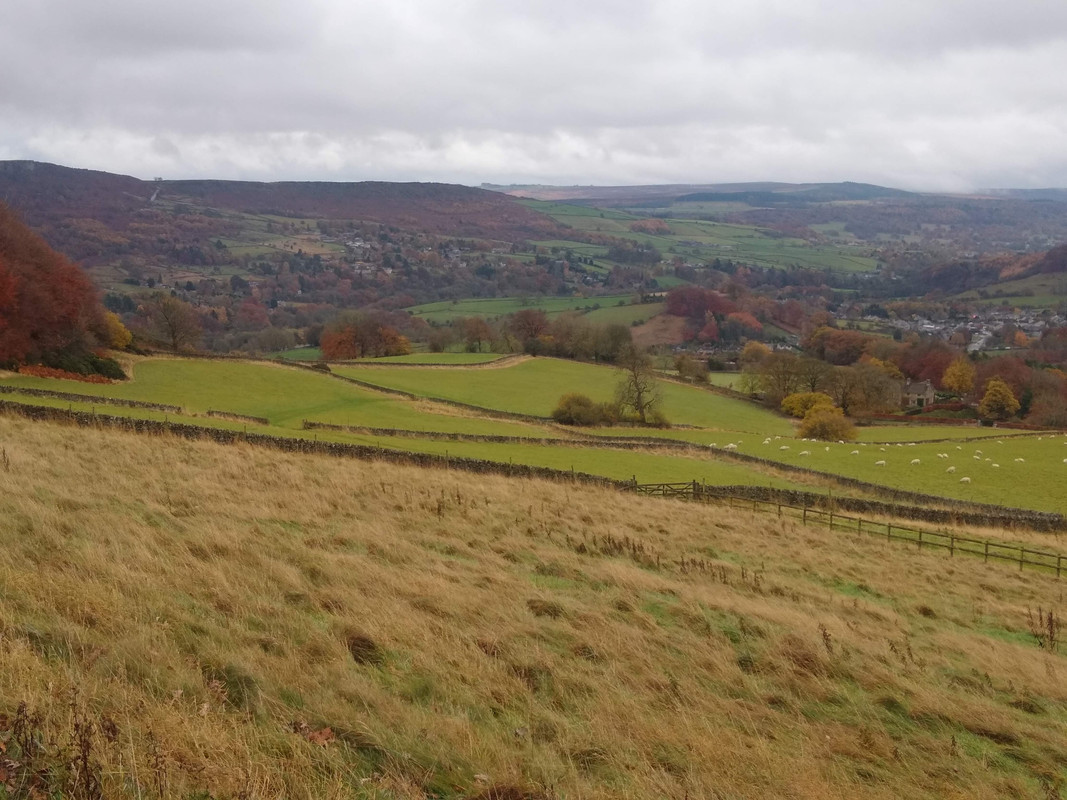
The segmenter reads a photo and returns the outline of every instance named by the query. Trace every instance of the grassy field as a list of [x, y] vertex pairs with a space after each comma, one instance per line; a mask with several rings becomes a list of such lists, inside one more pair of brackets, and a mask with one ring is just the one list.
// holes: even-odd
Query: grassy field
[[[663, 383], [664, 407], [672, 421], [696, 427], [661, 429], [604, 428], [592, 430], [592, 439], [544, 423], [499, 419], [427, 400], [410, 400], [348, 383], [326, 374], [268, 363], [157, 358], [140, 360], [129, 383], [100, 385], [17, 376], [3, 380], [5, 385], [180, 405], [184, 415], [148, 411], [19, 395], [3, 395], [7, 400], [147, 419], [161, 419], [271, 434], [483, 459], [499, 463], [528, 464], [646, 482], [701, 480], [713, 484], [734, 483], [825, 491], [833, 485], [826, 480], [726, 461], [714, 451], [731, 444], [742, 454], [894, 488], [953, 499], [1067, 513], [1067, 501], [1060, 489], [1067, 474], [1067, 449], [1058, 435], [1027, 435], [972, 426], [876, 426], [860, 428], [859, 444], [823, 444], [792, 439], [793, 422], [749, 403], [683, 385]], [[597, 399], [609, 399], [617, 379], [614, 369], [553, 359], [529, 359], [498, 368], [342, 367], [338, 371], [378, 385], [398, 388], [429, 398], [443, 398], [518, 413], [546, 415], [567, 387], [577, 387]], [[635, 452], [596, 445], [596, 437], [664, 438], [708, 448], [705, 452], [666, 451], [652, 442]], [[303, 429], [304, 420], [345, 426], [421, 432], [418, 438]], [[559, 440], [560, 445], [444, 440], [432, 433]], [[266, 426], [206, 417], [208, 409], [269, 419]]]
[[532, 297], [478, 298], [454, 301], [442, 301], [415, 306], [405, 309], [412, 314], [429, 322], [446, 323], [456, 318], [473, 316], [491, 318], [507, 315], [525, 309], [540, 309], [550, 316], [573, 310], [590, 311], [618, 306], [620, 302], [627, 306], [634, 298], [633, 294], [585, 298], [579, 297]]
[[[399, 389], [423, 396], [447, 399], [504, 411], [547, 417], [564, 393], [579, 391], [598, 401], [610, 400], [621, 375], [615, 368], [549, 358], [536, 358], [495, 370], [452, 372], [410, 369], [392, 371], [338, 366], [337, 373], [379, 385]], [[672, 423], [729, 430], [788, 434], [792, 428], [787, 420], [746, 402], [720, 396], [697, 388], [666, 382], [661, 385], [664, 412]]]
[[0, 416], [5, 468], [0, 468], [0, 722], [6, 784], [16, 796], [79, 797], [92, 779], [106, 798], [277, 798], [342, 800], [787, 797], [802, 800], [1052, 797], [1067, 778], [1067, 691], [1063, 645], [1041, 644], [1035, 616], [1060, 605], [1061, 586], [1051, 576], [745, 513], [567, 485], [418, 469], [25, 422]]

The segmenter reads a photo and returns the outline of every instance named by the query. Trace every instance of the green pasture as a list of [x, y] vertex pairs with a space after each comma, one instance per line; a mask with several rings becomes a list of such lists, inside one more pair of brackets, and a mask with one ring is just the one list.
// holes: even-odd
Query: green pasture
[[635, 295], [627, 294], [591, 298], [573, 297], [528, 297], [476, 298], [453, 301], [441, 301], [414, 306], [407, 309], [413, 316], [417, 316], [429, 322], [446, 323], [458, 317], [475, 317], [492, 318], [514, 313], [524, 309], [540, 309], [550, 316], [574, 310], [587, 311], [617, 306], [620, 301], [628, 305]]
[[[991, 438], [976, 442], [935, 442], [923, 441], [876, 444], [863, 442], [839, 444], [770, 437], [770, 442], [748, 436], [736, 440], [738, 452], [899, 489], [969, 501], [1067, 513], [1067, 495], [1062, 491], [1067, 477], [1067, 439], [1063, 435], [1045, 435]], [[971, 482], [960, 482], [966, 476]]]
[[[549, 416], [563, 394], [578, 391], [598, 401], [609, 401], [613, 396], [623, 374], [615, 368], [550, 358], [536, 358], [516, 363], [499, 369], [461, 371], [405, 369], [401, 370], [371, 369], [354, 366], [337, 367], [335, 372], [380, 386], [398, 389], [420, 396], [450, 400], [495, 410], [545, 417]], [[672, 423], [719, 429], [787, 434], [793, 429], [787, 419], [747, 402], [722, 396], [694, 387], [662, 381], [663, 411]]]
[[446, 366], [465, 366], [485, 364], [500, 360], [505, 355], [497, 353], [448, 352], [432, 353], [424, 352], [399, 356], [359, 359], [346, 363], [359, 364], [400, 364]]
[[321, 349], [317, 347], [297, 347], [283, 351], [272, 353], [272, 357], [295, 361], [320, 361], [322, 357]]
[[603, 324], [615, 324], [632, 325], [647, 321], [664, 311], [666, 303], [646, 303], [644, 304], [633, 304], [606, 306], [587, 312], [584, 316], [588, 321]]
[[[180, 405], [187, 413], [202, 414], [210, 409], [269, 419], [272, 426], [289, 431], [300, 429], [303, 420], [354, 426], [457, 433], [540, 437], [561, 435], [536, 426], [510, 421], [482, 419], [446, 413], [433, 413], [426, 405], [359, 387], [325, 374], [261, 362], [215, 361], [184, 359], [148, 359], [137, 364], [130, 382], [105, 385], [18, 376], [5, 380], [5, 384], [80, 394]], [[119, 409], [105, 413], [123, 413]]]
[[[427, 401], [413, 401], [367, 389], [325, 374], [263, 362], [154, 358], [137, 362], [130, 382], [105, 385], [18, 376], [3, 379], [4, 385], [181, 405], [182, 415], [98, 404], [97, 413], [329, 441], [373, 444], [390, 448], [542, 466], [647, 482], [694, 480], [789, 487], [813, 481], [773, 478], [760, 468], [718, 459], [713, 451], [731, 445], [740, 453], [895, 488], [958, 499], [1067, 513], [1067, 495], [1061, 490], [1067, 477], [1067, 436], [1046, 434], [1027, 434], [973, 426], [873, 426], [860, 429], [862, 441], [843, 444], [796, 440], [791, 421], [748, 403], [680, 384], [662, 383], [666, 412], [672, 420], [699, 428], [644, 429], [614, 428], [583, 432], [605, 437], [659, 437], [703, 445], [707, 453], [676, 453], [651, 447], [638, 451], [614, 450], [583, 439], [565, 440], [567, 434], [545, 425], [459, 415]], [[611, 396], [619, 376], [613, 368], [539, 357], [494, 369], [433, 369], [347, 366], [338, 370], [368, 381], [418, 394], [536, 415], [547, 414], [564, 391], [579, 390], [601, 400]], [[559, 439], [559, 444], [506, 444], [446, 441], [301, 429], [303, 419], [345, 425], [418, 431]], [[11, 393], [2, 399], [86, 411], [95, 408], [91, 398], [78, 403]], [[267, 426], [203, 417], [208, 409], [269, 418]]]

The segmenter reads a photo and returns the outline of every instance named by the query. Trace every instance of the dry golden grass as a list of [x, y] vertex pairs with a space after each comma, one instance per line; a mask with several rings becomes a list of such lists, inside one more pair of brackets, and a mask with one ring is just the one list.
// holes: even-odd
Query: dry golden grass
[[[1051, 797], [1067, 776], [1067, 665], [1062, 654], [1038, 648], [1026, 611], [1063, 607], [1062, 584], [1048, 576], [798, 525], [788, 520], [592, 489], [71, 428], [0, 419], [0, 678], [0, 776], [88, 798], [98, 775], [101, 797], [395, 798]], [[34, 762], [12, 734], [21, 701], [44, 739]]]

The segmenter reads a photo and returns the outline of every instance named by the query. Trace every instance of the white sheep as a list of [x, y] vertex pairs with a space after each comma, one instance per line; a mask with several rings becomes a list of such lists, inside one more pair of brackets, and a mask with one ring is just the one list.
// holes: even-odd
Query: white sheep
[[951, 466], [947, 468], [946, 472], [949, 473], [953, 473], [957, 470], [955, 466]]
[[1021, 457], [1018, 457], [1014, 459], [1015, 462], [1024, 463], [1025, 463], [1025, 459]]
[[913, 465], [919, 465], [920, 463], [920, 459], [916, 458], [911, 460], [910, 464]]
[[982, 450], [978, 449], [976, 449], [975, 452], [978, 455], [982, 455]]
[[786, 445], [783, 445], [779, 447], [780, 452], [781, 451], [785, 451], [790, 449], [790, 446]]
[[956, 446], [955, 450], [962, 450], [962, 446]]
[[991, 463], [991, 467], [995, 468], [999, 468], [1000, 465], [997, 463]]
[[859, 454], [859, 450], [855, 450], [851, 451], [850, 455], [857, 455]]
[[725, 445], [723, 449], [726, 450], [737, 450], [737, 445], [734, 443], [730, 443], [726, 445]]
[[885, 452], [886, 450], [886, 448], [885, 447], [881, 447], [878, 449], [882, 452]]
[[823, 449], [825, 449], [825, 452], [829, 452], [831, 447], [827, 446]]
[[800, 451], [798, 455], [801, 456], [807, 456], [811, 454], [809, 450], [803, 450], [805, 451]]
[[875, 462], [876, 467], [877, 466], [883, 466], [887, 465], [885, 460], [880, 460]]
[[967, 484], [971, 483], [971, 481], [970, 477], [965, 477], [960, 478], [960, 483], [967, 483]]

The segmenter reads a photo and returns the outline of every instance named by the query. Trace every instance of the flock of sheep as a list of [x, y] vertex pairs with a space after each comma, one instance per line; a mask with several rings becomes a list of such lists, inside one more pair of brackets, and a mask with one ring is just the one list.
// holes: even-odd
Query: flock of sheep
[[[973, 456], [974, 460], [981, 462], [988, 462], [991, 468], [1000, 468], [1000, 464], [992, 461], [991, 457], [985, 457], [982, 450], [976, 448]], [[741, 441], [725, 444], [722, 449], [736, 452]], [[780, 440], [782, 436], [776, 436], [763, 439], [762, 445], [771, 445], [774, 440]], [[880, 459], [874, 462], [875, 466], [883, 467], [887, 465], [887, 459]], [[910, 442], [908, 443], [896, 443], [895, 447], [914, 447], [916, 443]], [[956, 471], [956, 465], [949, 465], [945, 472], [953, 475]], [[960, 483], [967, 484], [971, 483], [971, 477], [964, 476], [959, 479]], [[938, 459], [950, 459], [949, 453], [936, 453]], [[921, 459], [914, 458], [909, 461], [911, 466], [921, 465]], [[784, 444], [779, 446], [779, 451], [787, 451], [791, 450], [791, 445]], [[811, 451], [806, 449], [799, 452], [797, 456], [811, 456]], [[860, 456], [860, 449], [853, 449], [849, 455]], [[1017, 457], [1013, 461], [1020, 463], [1025, 463], [1025, 458]], [[880, 452], [886, 452], [887, 446], [879, 446]], [[955, 450], [963, 451], [962, 445], [956, 445]], [[1002, 445], [1004, 441], [997, 439], [995, 443]], [[859, 447], [866, 447], [868, 443], [859, 443]], [[826, 452], [830, 451], [830, 446], [824, 446]], [[716, 448], [717, 444], [711, 443], [710, 448]], [[1067, 465], [1067, 458], [1063, 458], [1063, 463]], [[817, 440], [801, 439], [806, 442]], [[1039, 441], [1046, 437], [1038, 436]], [[837, 444], [846, 444], [843, 440]]]

